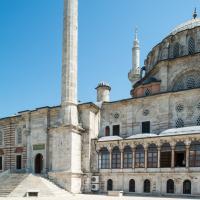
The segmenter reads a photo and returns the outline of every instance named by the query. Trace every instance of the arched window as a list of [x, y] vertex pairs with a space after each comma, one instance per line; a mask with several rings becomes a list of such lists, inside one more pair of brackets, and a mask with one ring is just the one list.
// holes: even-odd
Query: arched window
[[99, 153], [99, 168], [102, 169], [109, 169], [110, 167], [110, 154], [107, 148], [102, 148]]
[[130, 146], [126, 146], [124, 149], [123, 158], [123, 167], [126, 168], [132, 168], [132, 150]]
[[18, 128], [16, 131], [16, 143], [17, 145], [22, 144], [22, 132], [21, 128]]
[[174, 46], [173, 50], [173, 54], [174, 58], [180, 57], [179, 56], [180, 47], [179, 43], [176, 43]]
[[189, 158], [190, 167], [200, 167], [200, 142], [196, 141], [194, 142], [192, 142], [190, 146], [190, 160]]
[[131, 179], [129, 182], [129, 192], [135, 192], [135, 180]]
[[113, 183], [112, 179], [109, 179], [107, 182], [107, 191], [112, 191], [113, 189]]
[[186, 165], [186, 151], [185, 144], [182, 142], [177, 142], [175, 148], [175, 167], [185, 167]]
[[158, 153], [157, 148], [155, 144], [151, 144], [150, 146], [149, 144], [148, 151], [148, 168], [156, 168], [158, 163]]
[[111, 127], [107, 126], [105, 128], [105, 136], [110, 136], [110, 128]]
[[144, 156], [145, 156], [144, 153], [144, 149], [142, 145], [138, 145], [136, 148], [135, 155], [135, 167], [138, 168], [144, 168], [145, 159]]
[[144, 182], [144, 192], [146, 193], [150, 193], [150, 180], [146, 179]]
[[167, 193], [174, 193], [174, 181], [171, 179], [170, 178], [167, 182]]
[[179, 128], [184, 127], [184, 121], [180, 118], [179, 117], [176, 121], [176, 128]]
[[121, 168], [121, 153], [118, 147], [114, 147], [112, 153], [112, 167], [113, 169], [117, 169]]
[[164, 143], [164, 145], [163, 143], [161, 147], [160, 162], [160, 167], [162, 168], [166, 168], [171, 167], [171, 148], [169, 143]]
[[188, 54], [194, 54], [195, 52], [195, 42], [193, 38], [191, 36], [188, 41]]
[[189, 180], [185, 180], [183, 183], [183, 194], [191, 194], [191, 181]]
[[3, 139], [4, 141], [4, 136], [3, 131], [0, 131], [0, 145], [1, 147], [4, 143], [4, 142]]

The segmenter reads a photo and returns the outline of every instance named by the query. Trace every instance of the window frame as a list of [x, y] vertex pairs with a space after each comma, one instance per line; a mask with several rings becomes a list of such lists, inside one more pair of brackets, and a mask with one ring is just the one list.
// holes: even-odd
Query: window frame
[[189, 37], [188, 42], [188, 54], [191, 55], [195, 54], [195, 41], [193, 37]]
[[133, 167], [133, 152], [130, 146], [126, 146], [123, 151], [123, 168], [128, 169]]
[[[3, 147], [4, 145], [4, 131], [0, 130], [0, 138], [2, 135], [2, 143], [0, 143], [0, 147]], [[1, 140], [0, 139], [0, 141], [1, 141]]]
[[[21, 154], [15, 154], [15, 169], [20, 171], [21, 170], [23, 169], [23, 155]], [[18, 167], [17, 164], [18, 166], [17, 159], [18, 156], [21, 156], [21, 165], [20, 163], [21, 167], [20, 169], [16, 168]]]
[[102, 148], [99, 152], [99, 168], [102, 169], [110, 169], [110, 153], [107, 148]]
[[106, 126], [105, 129], [105, 136], [110, 136], [110, 126]]
[[[135, 168], [144, 168], [145, 166], [145, 151], [143, 145], [137, 145], [135, 149], [135, 164], [134, 162]], [[139, 148], [140, 147], [142, 148]]]
[[4, 172], [4, 157], [5, 156], [1, 155], [0, 154], [1, 162], [0, 166], [2, 166], [2, 168], [0, 168], [1, 173], [3, 170]]
[[[112, 127], [112, 135], [115, 136], [120, 136], [120, 132], [121, 132], [120, 128], [121, 128], [120, 124], [113, 124]], [[118, 132], [119, 130], [118, 134], [114, 133], [114, 128], [117, 127], [118, 127]]]
[[[23, 142], [23, 131], [21, 127], [18, 127], [15, 132], [15, 144], [18, 146], [22, 146]], [[18, 130], [22, 131], [21, 132], [21, 142], [18, 142], [19, 139]]]
[[[147, 134], [151, 133], [151, 122], [149, 121], [143, 121], [141, 124], [141, 130], [142, 134]], [[148, 123], [148, 126], [149, 127], [145, 127], [145, 123], [146, 125], [147, 126]], [[146, 131], [147, 130], [149, 131]]]
[[158, 149], [156, 145], [155, 144], [151, 144], [148, 146], [147, 155], [147, 167], [150, 168], [158, 168]]
[[189, 167], [200, 167], [200, 142], [196, 141], [194, 143], [193, 141], [190, 145], [189, 154]]
[[120, 169], [121, 167], [121, 152], [119, 148], [119, 146], [118, 148], [117, 146], [113, 148], [112, 153], [112, 158], [110, 159], [112, 159], [111, 163], [112, 169]]

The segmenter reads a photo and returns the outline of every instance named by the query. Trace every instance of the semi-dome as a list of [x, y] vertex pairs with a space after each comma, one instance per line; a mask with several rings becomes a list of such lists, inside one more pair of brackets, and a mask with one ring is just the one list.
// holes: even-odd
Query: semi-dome
[[200, 26], [200, 18], [194, 18], [192, 19], [187, 21], [179, 25], [173, 29], [170, 35], [174, 35], [178, 33], [179, 32], [189, 29], [192, 29], [196, 27]]

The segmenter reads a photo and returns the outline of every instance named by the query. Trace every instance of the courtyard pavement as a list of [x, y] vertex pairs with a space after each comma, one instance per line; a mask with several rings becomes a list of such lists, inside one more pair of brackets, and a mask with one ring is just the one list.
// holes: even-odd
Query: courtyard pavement
[[0, 200], [24, 200], [26, 199], [37, 200], [35, 199], [40, 200], [118, 200], [116, 199], [121, 200], [179, 200], [183, 199], [188, 200], [200, 199], [200, 198], [182, 197], [178, 198], [168, 197], [157, 197], [139, 196], [130, 196], [116, 197], [112, 197], [105, 195], [85, 195], [79, 194], [81, 195], [73, 195], [69, 197], [69, 195], [64, 196], [46, 197], [40, 197], [36, 198], [32, 197], [28, 198], [22, 198], [16, 197], [18, 198], [12, 197], [4, 198], [6, 197], [0, 198]]

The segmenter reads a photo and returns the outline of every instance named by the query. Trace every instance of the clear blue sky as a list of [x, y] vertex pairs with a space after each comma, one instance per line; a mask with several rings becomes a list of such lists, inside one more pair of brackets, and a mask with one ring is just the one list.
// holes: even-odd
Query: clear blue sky
[[[79, 0], [79, 99], [81, 102], [96, 101], [96, 93], [95, 88], [99, 81], [104, 81], [109, 82], [112, 88], [111, 95], [111, 100], [117, 100], [123, 98], [129, 98], [131, 86], [127, 78], [127, 74], [131, 67], [131, 51], [133, 39], [134, 28], [137, 26], [139, 30], [139, 36], [141, 47], [141, 61], [142, 65], [147, 54], [153, 46], [159, 42], [177, 25], [191, 18], [193, 9], [196, 6], [200, 14], [200, 0]], [[5, 117], [27, 109], [33, 109], [38, 107], [60, 105], [61, 64], [62, 54], [62, 44], [63, 0], [0, 0], [0, 104], [0, 117]]]

